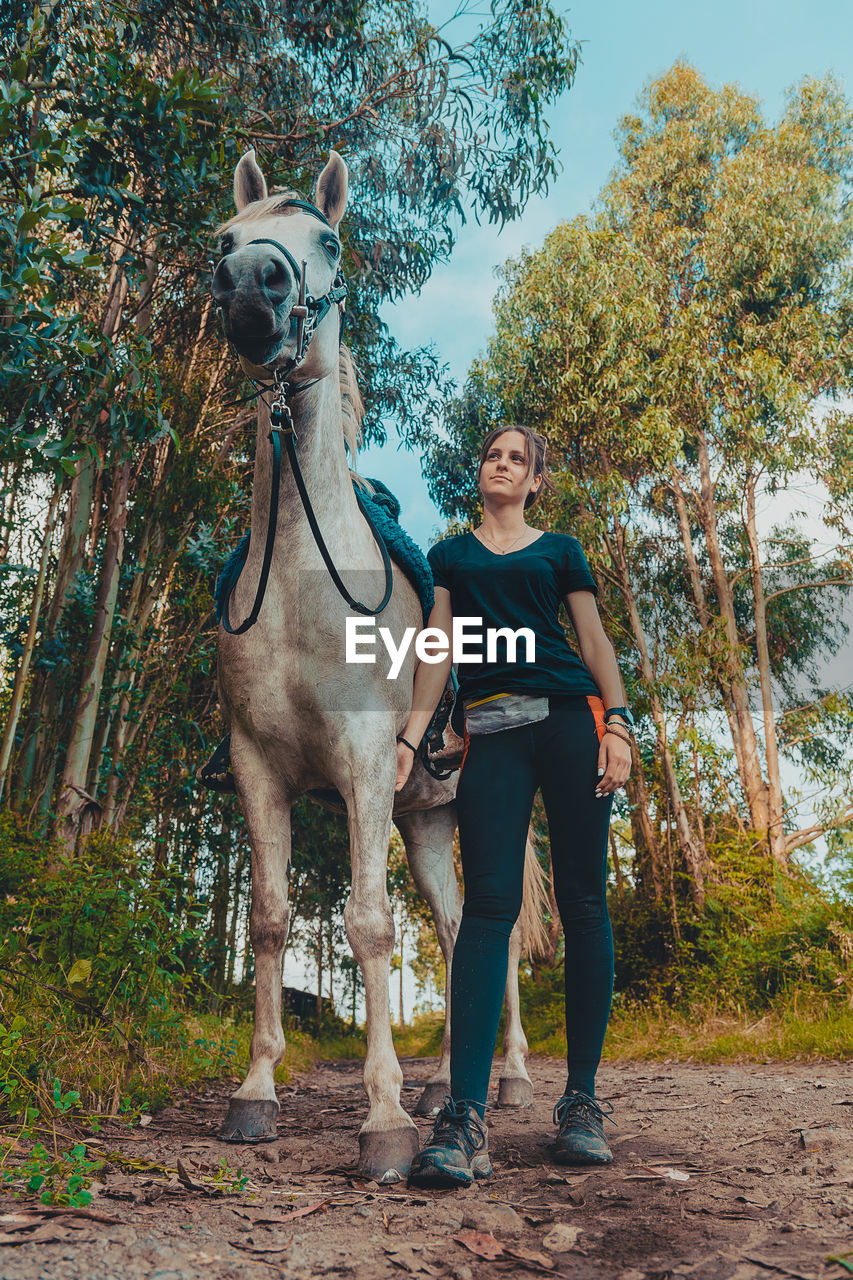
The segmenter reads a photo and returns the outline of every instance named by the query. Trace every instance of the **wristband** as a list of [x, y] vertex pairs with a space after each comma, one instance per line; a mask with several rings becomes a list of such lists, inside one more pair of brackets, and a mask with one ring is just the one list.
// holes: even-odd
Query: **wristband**
[[402, 736], [404, 735], [397, 735], [396, 741], [408, 747], [412, 751], [414, 756], [417, 756], [419, 750], [415, 747]]
[[626, 733], [624, 734], [617, 731], [616, 727], [608, 724], [605, 729], [605, 733], [610, 733], [630, 745], [631, 737], [632, 736], [627, 730], [627, 726], [622, 725], [620, 728], [626, 729]]

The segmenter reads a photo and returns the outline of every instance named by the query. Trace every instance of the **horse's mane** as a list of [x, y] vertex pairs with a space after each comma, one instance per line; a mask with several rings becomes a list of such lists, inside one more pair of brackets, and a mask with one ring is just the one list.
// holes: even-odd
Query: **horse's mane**
[[[361, 424], [364, 413], [364, 406], [357, 380], [357, 372], [354, 359], [348, 346], [342, 343], [340, 348], [339, 369], [343, 432], [350, 459], [354, 462], [356, 454], [362, 442]], [[221, 234], [236, 224], [259, 220], [271, 214], [286, 216], [299, 213], [298, 209], [288, 208], [286, 202], [293, 199], [305, 199], [301, 192], [281, 189], [275, 191], [263, 199], [253, 202], [216, 228], [216, 234]], [[354, 481], [370, 493], [374, 492], [370, 482], [360, 476], [351, 468], [350, 473]]]

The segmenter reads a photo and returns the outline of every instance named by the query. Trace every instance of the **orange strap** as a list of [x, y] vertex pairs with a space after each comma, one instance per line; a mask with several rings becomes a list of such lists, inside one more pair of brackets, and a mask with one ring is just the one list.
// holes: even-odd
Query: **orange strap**
[[465, 762], [468, 751], [470, 739], [467, 729], [463, 729], [464, 737], [464, 750], [459, 769], [460, 775]]
[[604, 704], [601, 698], [597, 696], [587, 695], [587, 701], [593, 714], [595, 721], [595, 725], [598, 736], [599, 742], [602, 741], [606, 731], [606, 726], [604, 718]]

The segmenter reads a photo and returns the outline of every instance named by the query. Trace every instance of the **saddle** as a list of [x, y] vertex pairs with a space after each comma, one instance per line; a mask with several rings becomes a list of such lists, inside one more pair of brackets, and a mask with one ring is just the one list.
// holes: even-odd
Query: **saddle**
[[[455, 671], [451, 667], [451, 673], [444, 691], [419, 746], [418, 756], [427, 772], [438, 780], [445, 780], [460, 768], [465, 749], [464, 739], [458, 730], [463, 729], [464, 716]], [[196, 780], [205, 788], [224, 793], [234, 793], [236, 788], [230, 766], [230, 733], [224, 737], [210, 757], [196, 772]], [[336, 791], [327, 794], [337, 796]]]

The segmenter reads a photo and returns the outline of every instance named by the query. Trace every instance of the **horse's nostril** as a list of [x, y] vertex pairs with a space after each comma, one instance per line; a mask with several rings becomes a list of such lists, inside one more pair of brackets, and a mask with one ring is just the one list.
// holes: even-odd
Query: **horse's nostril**
[[226, 300], [234, 292], [234, 283], [230, 268], [226, 259], [222, 259], [217, 266], [211, 282], [211, 290], [214, 300], [220, 304]]
[[260, 265], [259, 270], [260, 284], [270, 301], [275, 305], [286, 300], [292, 288], [292, 279], [291, 274], [284, 263], [279, 259], [271, 257]]

